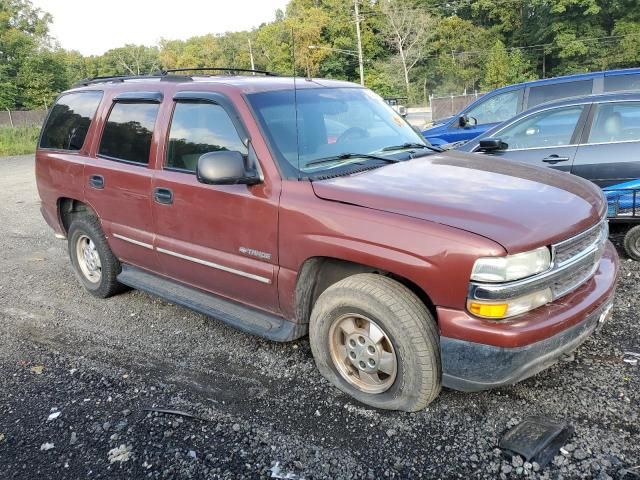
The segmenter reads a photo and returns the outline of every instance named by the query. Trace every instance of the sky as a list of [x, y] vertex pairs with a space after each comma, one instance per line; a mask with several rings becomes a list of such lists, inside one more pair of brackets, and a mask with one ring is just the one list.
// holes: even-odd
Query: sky
[[111, 0], [107, 2], [94, 0], [31, 0], [34, 6], [50, 13], [53, 17], [51, 33], [65, 49], [80, 51], [84, 55], [99, 55], [110, 49], [129, 43], [151, 46], [156, 45], [161, 38], [172, 39], [186, 39], [193, 36], [231, 31], [247, 30], [275, 19], [275, 11], [279, 8], [284, 9], [289, 0]]

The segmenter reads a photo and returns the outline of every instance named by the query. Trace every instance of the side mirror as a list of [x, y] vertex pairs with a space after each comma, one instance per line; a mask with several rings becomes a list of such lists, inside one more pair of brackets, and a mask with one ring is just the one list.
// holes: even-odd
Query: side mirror
[[256, 171], [248, 171], [245, 165], [245, 158], [239, 151], [233, 151], [223, 150], [203, 154], [198, 158], [197, 173], [197, 178], [199, 182], [206, 184], [219, 185], [242, 184], [251, 185], [259, 183], [261, 181]]
[[478, 150], [485, 152], [492, 152], [496, 151], [505, 150], [508, 148], [508, 144], [504, 142], [499, 138], [487, 138], [479, 141], [479, 146]]
[[464, 128], [469, 122], [469, 120], [467, 116], [463, 115], [458, 118], [458, 123], [459, 127]]

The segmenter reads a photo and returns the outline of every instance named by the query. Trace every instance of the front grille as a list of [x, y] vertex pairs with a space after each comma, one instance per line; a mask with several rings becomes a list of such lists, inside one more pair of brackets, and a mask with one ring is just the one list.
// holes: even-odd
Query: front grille
[[589, 249], [600, 241], [602, 237], [606, 238], [608, 235], [608, 222], [605, 219], [596, 225], [576, 236], [552, 246], [554, 266], [561, 266], [569, 262], [583, 252]]
[[550, 286], [553, 294], [554, 300], [574, 290], [587, 281], [596, 271], [602, 256], [608, 236], [608, 223], [606, 217], [601, 222], [584, 232], [565, 241], [552, 245], [552, 260], [554, 269], [561, 269], [563, 274], [556, 277]]

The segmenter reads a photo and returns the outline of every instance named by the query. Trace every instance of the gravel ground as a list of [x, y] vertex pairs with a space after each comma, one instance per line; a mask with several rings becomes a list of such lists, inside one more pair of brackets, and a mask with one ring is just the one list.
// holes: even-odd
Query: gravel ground
[[[211, 319], [134, 290], [107, 300], [95, 299], [81, 289], [72, 272], [64, 242], [56, 240], [40, 216], [31, 156], [0, 159], [0, 189], [6, 197], [0, 205], [0, 472], [3, 479], [158, 478], [519, 478], [640, 478], [639, 418], [640, 366], [622, 362], [624, 350], [640, 351], [640, 325], [638, 321], [640, 264], [623, 258], [613, 320], [576, 352], [574, 360], [561, 363], [518, 385], [474, 394], [445, 390], [429, 408], [414, 414], [378, 411], [362, 406], [329, 385], [316, 371], [307, 339], [281, 345], [245, 335]], [[502, 456], [496, 445], [502, 433], [529, 415], [542, 415], [569, 421], [576, 431], [562, 452], [544, 469]], [[194, 416], [188, 417], [147, 411], [157, 407], [181, 410]], [[614, 240], [620, 251], [621, 233], [614, 233]]]

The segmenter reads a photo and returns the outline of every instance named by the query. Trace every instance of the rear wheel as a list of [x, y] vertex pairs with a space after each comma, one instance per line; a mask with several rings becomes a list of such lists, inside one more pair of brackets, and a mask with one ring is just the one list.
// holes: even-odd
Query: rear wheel
[[77, 277], [86, 289], [95, 296], [102, 298], [106, 298], [127, 289], [126, 287], [118, 282], [116, 277], [121, 271], [121, 264], [111, 251], [109, 247], [99, 221], [95, 216], [79, 216], [72, 220], [68, 234], [68, 244], [70, 257]]
[[417, 411], [429, 404], [439, 393], [441, 386], [441, 371], [438, 333], [434, 319], [425, 306], [413, 292], [392, 279], [374, 274], [359, 274], [347, 278], [329, 287], [318, 299], [313, 310], [310, 323], [310, 343], [316, 363], [321, 374], [341, 390], [363, 403], [377, 408], [408, 411]]
[[637, 225], [629, 230], [626, 234], [624, 238], [624, 248], [628, 256], [633, 259], [640, 261], [640, 225]]

